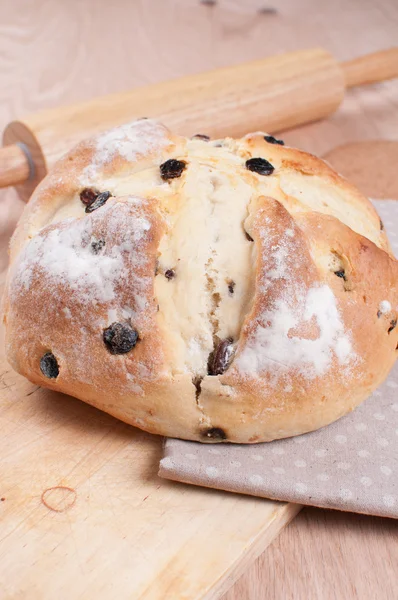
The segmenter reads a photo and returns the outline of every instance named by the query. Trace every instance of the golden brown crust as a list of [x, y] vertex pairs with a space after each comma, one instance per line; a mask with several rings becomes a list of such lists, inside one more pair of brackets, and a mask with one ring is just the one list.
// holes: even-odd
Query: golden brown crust
[[[251, 443], [299, 434], [328, 424], [358, 405], [384, 379], [395, 361], [398, 338], [397, 315], [397, 263], [391, 255], [385, 232], [380, 230], [379, 217], [370, 202], [322, 161], [306, 153], [265, 141], [263, 134], [252, 134], [242, 139], [207, 144], [199, 140], [192, 146], [184, 138], [172, 136], [164, 127], [151, 121], [141, 121], [80, 144], [60, 161], [36, 190], [18, 225], [10, 246], [11, 263], [4, 303], [8, 360], [15, 369], [36, 383], [77, 397], [126, 421], [154, 433], [194, 440]], [[254, 241], [255, 268], [248, 264], [247, 278], [253, 277], [253, 293], [243, 318], [230, 367], [221, 375], [207, 375], [176, 364], [174, 339], [156, 292], [155, 279], [162, 240], [174, 235], [177, 219], [189, 197], [189, 169], [201, 172], [203, 186], [211, 181], [212, 204], [223, 201], [216, 190], [225, 183], [236, 189], [237, 179], [251, 195], [241, 226]], [[115, 322], [129, 322], [139, 334], [133, 351], [114, 356], [104, 342], [104, 330]], [[204, 291], [213, 303], [208, 318], [213, 327], [220, 327], [220, 292], [215, 287], [214, 247]], [[104, 206], [88, 214], [78, 195], [85, 186], [113, 193]], [[182, 177], [163, 182], [158, 166], [170, 158], [186, 162]], [[46, 351], [55, 354], [60, 372], [56, 378], [44, 377], [39, 364]], [[267, 177], [245, 167], [247, 159], [261, 158], [271, 163], [275, 171]], [[230, 296], [237, 282], [227, 281]], [[216, 345], [221, 340], [213, 330]]]

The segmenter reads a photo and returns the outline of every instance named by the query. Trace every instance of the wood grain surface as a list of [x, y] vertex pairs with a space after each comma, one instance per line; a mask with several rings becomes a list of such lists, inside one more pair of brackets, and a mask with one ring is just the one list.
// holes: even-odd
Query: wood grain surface
[[75, 399], [33, 385], [11, 369], [4, 359], [0, 359], [0, 426], [1, 436], [0, 483], [0, 596], [2, 600], [65, 600], [81, 598], [104, 600], [114, 597], [120, 600], [213, 600], [221, 595], [262, 552], [279, 531], [300, 509], [295, 505], [194, 487], [159, 479], [157, 473], [162, 451], [162, 439], [131, 427]]
[[301, 512], [245, 574], [237, 584], [224, 596], [224, 600], [397, 600], [398, 521], [311, 508], [305, 508]]
[[[396, 0], [338, 0], [331, 2], [316, 0], [220, 0], [212, 6], [193, 0], [70, 0], [66, 2], [50, 0], [0, 0], [0, 130], [12, 119], [27, 113], [175, 77], [258, 58], [285, 51], [322, 46], [342, 60], [397, 44], [398, 8]], [[398, 578], [393, 566], [397, 564], [397, 524], [391, 521], [309, 509], [301, 513], [225, 596], [223, 600], [327, 600], [332, 599], [389, 600], [397, 597]], [[300, 128], [285, 134], [284, 138], [289, 144], [322, 154], [339, 145], [356, 141], [379, 139], [393, 140], [398, 138], [398, 81], [392, 81], [348, 92], [339, 112], [325, 121]], [[6, 240], [22, 208], [22, 203], [11, 189], [0, 194], [0, 238]], [[0, 271], [7, 265], [4, 242], [0, 252]], [[276, 12], [264, 10], [274, 7]]]

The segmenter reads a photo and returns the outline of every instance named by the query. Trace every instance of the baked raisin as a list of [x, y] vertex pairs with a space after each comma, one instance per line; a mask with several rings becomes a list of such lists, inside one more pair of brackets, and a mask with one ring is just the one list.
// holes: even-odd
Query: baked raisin
[[94, 254], [98, 254], [101, 249], [105, 246], [105, 240], [101, 239], [100, 240], [92, 242], [91, 245], [92, 250]]
[[165, 271], [165, 275], [166, 279], [170, 280], [174, 278], [175, 276], [175, 270], [173, 269], [169, 269]]
[[379, 217], [380, 225], [380, 230], [382, 231], [384, 230], [384, 226], [383, 222]]
[[210, 137], [206, 135], [202, 134], [195, 134], [192, 139], [199, 139], [205, 141], [210, 141]]
[[264, 140], [268, 143], [273, 144], [284, 145], [284, 141], [276, 138], [270, 135], [266, 135], [265, 137], [264, 135]]
[[226, 440], [227, 438], [226, 434], [223, 429], [216, 427], [214, 427], [209, 429], [202, 432], [202, 435], [204, 438], [216, 440]]
[[110, 191], [106, 191], [101, 193], [100, 193], [92, 203], [87, 205], [85, 211], [86, 213], [90, 213], [104, 205], [107, 201], [112, 195]]
[[208, 366], [208, 374], [213, 376], [220, 375], [226, 371], [230, 363], [231, 358], [233, 354], [233, 349], [232, 345], [233, 341], [232, 338], [226, 338], [225, 340], [221, 341], [210, 356]]
[[103, 331], [103, 340], [109, 351], [113, 354], [125, 354], [132, 350], [135, 346], [138, 340], [138, 332], [127, 323], [120, 323], [114, 322]]
[[274, 167], [270, 162], [265, 159], [259, 157], [255, 157], [250, 159], [246, 161], [246, 168], [251, 171], [255, 172], [261, 175], [267, 175], [265, 176], [271, 175], [274, 171]]
[[230, 295], [232, 295], [234, 294], [234, 290], [235, 286], [236, 285], [234, 281], [229, 281], [228, 284], [228, 290]]
[[40, 369], [43, 374], [48, 378], [57, 378], [59, 374], [59, 368], [56, 357], [50, 352], [46, 352], [41, 358], [40, 361]]
[[388, 334], [390, 334], [395, 328], [397, 324], [397, 320], [395, 319], [394, 319], [390, 321], [390, 327], [388, 329]]
[[336, 276], [345, 280], [346, 280], [345, 272], [342, 268], [342, 270], [339, 270], [333, 273], [336, 275]]
[[248, 232], [245, 231], [245, 235], [247, 240], [251, 242], [253, 242], [254, 241], [252, 237], [250, 236]]
[[100, 193], [97, 189], [93, 188], [84, 188], [80, 193], [80, 198], [83, 204], [87, 206], [88, 205], [92, 204]]
[[186, 162], [180, 160], [174, 159], [170, 159], [160, 165], [160, 171], [161, 177], [165, 182], [171, 179], [180, 177], [182, 173], [186, 167]]

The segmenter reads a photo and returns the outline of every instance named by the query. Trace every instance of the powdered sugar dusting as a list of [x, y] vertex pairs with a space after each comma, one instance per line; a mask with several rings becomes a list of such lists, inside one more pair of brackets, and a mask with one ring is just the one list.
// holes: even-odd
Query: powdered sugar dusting
[[[334, 354], [341, 365], [346, 365], [352, 354], [352, 347], [350, 339], [345, 330], [336, 306], [336, 300], [332, 291], [327, 285], [310, 288], [307, 293], [299, 297], [299, 307], [293, 308], [285, 298], [280, 298], [271, 309], [263, 313], [262, 320], [267, 325], [260, 325], [237, 360], [240, 370], [249, 373], [260, 373], [269, 368], [285, 371], [293, 369], [297, 370], [304, 376], [310, 379], [323, 375], [329, 368]], [[319, 330], [319, 336], [315, 339], [306, 339], [289, 335], [290, 331], [305, 321], [310, 321], [314, 316]]]
[[115, 299], [115, 285], [128, 277], [129, 273], [124, 263], [123, 253], [127, 252], [131, 253], [130, 259], [137, 264], [142, 260], [136, 248], [151, 226], [148, 220], [138, 215], [129, 214], [125, 237], [119, 245], [111, 245], [108, 249], [105, 243], [104, 251], [96, 252], [92, 245], [97, 239], [93, 232], [95, 219], [106, 219], [107, 237], [112, 238], [126, 219], [125, 210], [127, 206], [122, 203], [110, 202], [92, 216], [79, 219], [70, 218], [59, 224], [43, 230], [27, 244], [16, 265], [16, 274], [13, 280], [13, 286], [17, 291], [20, 286], [29, 291], [34, 276], [39, 273], [44, 282], [55, 283], [75, 292], [80, 301], [86, 303], [107, 302]]
[[304, 278], [308, 267], [301, 255], [303, 250], [298, 243], [298, 234], [296, 230], [288, 229], [277, 235], [266, 225], [259, 230], [263, 245], [263, 262], [265, 266], [259, 292], [264, 295], [266, 308], [259, 318], [257, 326], [249, 336], [245, 346], [236, 358], [235, 363], [242, 374], [261, 375], [267, 370], [275, 376], [297, 372], [309, 380], [324, 375], [331, 366], [334, 358], [343, 366], [348, 366], [355, 358], [349, 333], [345, 330], [333, 291], [329, 286], [315, 281], [308, 286]]
[[200, 364], [203, 359], [203, 344], [199, 340], [195, 338], [191, 338], [188, 342], [186, 346], [186, 350], [185, 365], [188, 372], [195, 372], [195, 366], [197, 369], [197, 365]]
[[98, 136], [95, 142], [95, 153], [92, 159], [92, 163], [84, 169], [81, 179], [82, 183], [86, 183], [94, 177], [98, 176], [98, 170], [100, 170], [111, 161], [117, 155], [130, 162], [134, 162], [139, 158], [150, 153], [162, 151], [170, 142], [168, 135], [168, 130], [161, 124], [156, 121], [149, 119], [141, 119], [112, 129]]
[[137, 382], [137, 378], [130, 373], [127, 373], [126, 378], [127, 376], [128, 385], [129, 389], [136, 394], [142, 396], [144, 395], [144, 391], [141, 385]]
[[289, 254], [289, 245], [285, 243], [279, 243], [272, 247], [274, 261], [275, 265], [272, 269], [268, 270], [266, 275], [268, 280], [279, 279], [285, 279], [287, 273], [286, 266], [286, 262], [288, 258]]
[[384, 300], [380, 302], [378, 310], [379, 310], [380, 314], [385, 314], [391, 311], [392, 308], [390, 302], [386, 300]]

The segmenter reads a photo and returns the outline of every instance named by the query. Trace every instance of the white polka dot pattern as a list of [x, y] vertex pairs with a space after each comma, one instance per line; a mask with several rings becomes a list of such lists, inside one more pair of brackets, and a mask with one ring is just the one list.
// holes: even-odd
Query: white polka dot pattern
[[354, 426], [357, 431], [366, 431], [367, 427], [368, 426], [364, 423], [357, 423], [359, 424], [355, 424]]
[[301, 482], [298, 482], [295, 486], [296, 491], [300, 494], [305, 494], [303, 493], [307, 492], [308, 486], [305, 484]]
[[285, 473], [285, 469], [281, 467], [273, 467], [272, 470], [275, 473], [279, 474], [283, 474]]
[[208, 477], [213, 479], [214, 478], [219, 474], [219, 470], [216, 467], [210, 466], [205, 468], [207, 469], [205, 470], [206, 474]]
[[335, 441], [339, 444], [345, 444], [347, 440], [347, 437], [344, 435], [336, 435], [335, 437]]
[[390, 495], [387, 495], [383, 496], [383, 501], [384, 505], [388, 507], [392, 507], [395, 506], [396, 502], [396, 498]]
[[366, 450], [359, 450], [357, 454], [358, 454], [358, 456], [362, 458], [366, 458], [370, 456], [370, 452]]
[[250, 484], [251, 482], [254, 486], [261, 485], [263, 482], [263, 478], [259, 475], [253, 475], [249, 478]]
[[371, 478], [365, 476], [360, 479], [361, 484], [367, 487], [369, 487], [373, 483]]
[[381, 421], [385, 420], [385, 415], [381, 413], [374, 413], [373, 416], [375, 419]]
[[263, 460], [263, 456], [257, 454], [253, 454], [252, 456], [251, 454], [251, 459], [255, 461], [261, 461]]
[[346, 488], [342, 488], [340, 491], [339, 495], [341, 499], [341, 500], [346, 501], [351, 499], [353, 495], [353, 494], [351, 490]]
[[[386, 381], [372, 396], [353, 412], [325, 428], [294, 438], [275, 441], [269, 444], [245, 445], [220, 444], [212, 447], [198, 443], [170, 440], [166, 442], [165, 455], [160, 464], [160, 476], [186, 482], [288, 501], [398, 518], [398, 362]], [[387, 231], [394, 252], [398, 257], [398, 233], [398, 202], [377, 201], [376, 206]]]
[[337, 464], [337, 468], [342, 470], [346, 470], [350, 469], [351, 465], [350, 463], [344, 462], [340, 462]]
[[380, 470], [384, 475], [389, 476], [391, 475], [392, 471], [392, 469], [390, 467], [383, 465], [380, 468]]

